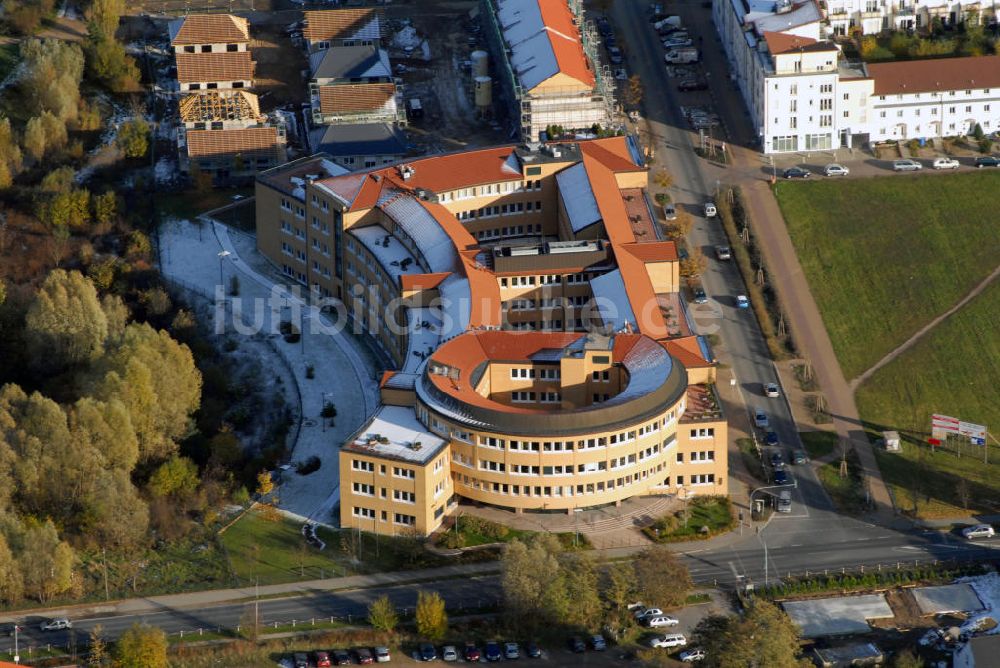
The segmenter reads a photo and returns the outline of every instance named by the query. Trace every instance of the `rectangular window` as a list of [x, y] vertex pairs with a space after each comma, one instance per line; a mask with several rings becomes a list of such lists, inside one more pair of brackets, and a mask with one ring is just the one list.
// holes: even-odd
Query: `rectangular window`
[[352, 460], [352, 469], [356, 471], [374, 472], [374, 463], [369, 461], [357, 460]]
[[393, 476], [395, 477], [409, 479], [415, 479], [415, 470], [406, 468], [398, 467], [393, 466]]

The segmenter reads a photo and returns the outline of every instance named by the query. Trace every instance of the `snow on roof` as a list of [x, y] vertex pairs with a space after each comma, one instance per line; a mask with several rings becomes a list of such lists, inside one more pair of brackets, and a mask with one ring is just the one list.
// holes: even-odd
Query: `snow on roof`
[[624, 389], [604, 404], [623, 403], [648, 394], [665, 383], [672, 370], [673, 360], [663, 347], [648, 337], [643, 336], [632, 347], [622, 361], [629, 374], [628, 383]]
[[601, 220], [601, 214], [597, 204], [585, 166], [580, 162], [558, 173], [556, 177], [560, 197], [564, 203], [571, 226], [574, 232], [579, 232], [585, 228]]
[[511, 64], [516, 71], [523, 87], [529, 91], [559, 72], [559, 68], [551, 42], [546, 32], [541, 32], [515, 45], [512, 45]]
[[605, 325], [614, 330], [618, 330], [624, 327], [627, 321], [636, 326], [636, 319], [632, 311], [627, 291], [620, 270], [615, 270], [593, 278], [590, 282], [591, 289], [595, 299], [597, 309], [600, 314]]
[[[375, 414], [369, 423], [359, 431], [356, 439], [349, 446], [352, 451], [421, 464], [426, 463], [438, 453], [445, 444], [445, 440], [425, 430], [424, 426], [417, 420], [413, 408], [407, 407], [383, 405]], [[387, 443], [377, 442], [378, 437], [389, 440]], [[377, 441], [369, 444], [369, 439]]]
[[404, 194], [380, 205], [382, 209], [412, 239], [427, 264], [427, 270], [433, 274], [458, 270], [458, 256], [452, 240], [440, 224], [418, 199]]
[[783, 13], [771, 13], [752, 20], [758, 35], [762, 36], [764, 32], [783, 32], [793, 28], [822, 20], [822, 13], [816, 2], [808, 1], [794, 6], [791, 11]]
[[337, 176], [350, 173], [351, 170], [330, 160], [323, 158], [320, 163], [329, 177]]
[[453, 273], [440, 284], [439, 288], [443, 318], [443, 326], [442, 339], [450, 338], [462, 333], [468, 329], [471, 316], [471, 290], [469, 280], [465, 277], [458, 273]]
[[379, 225], [351, 228], [347, 233], [357, 239], [378, 261], [386, 272], [396, 284], [402, 274], [424, 273], [409, 250], [383, 227]]
[[510, 48], [510, 63], [517, 72], [521, 85], [528, 91], [560, 72], [587, 85], [594, 85], [594, 77], [582, 47], [580, 34], [569, 6], [562, 0], [498, 0], [497, 16], [504, 39]]
[[419, 368], [440, 343], [442, 328], [440, 316], [436, 310], [428, 307], [422, 308], [411, 308], [407, 309], [408, 327], [408, 349], [402, 372], [407, 373], [416, 373]]

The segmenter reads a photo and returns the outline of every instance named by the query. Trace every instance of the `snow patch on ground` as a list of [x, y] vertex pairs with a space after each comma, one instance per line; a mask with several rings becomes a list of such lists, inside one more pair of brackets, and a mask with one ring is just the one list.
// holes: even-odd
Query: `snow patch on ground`
[[155, 182], [158, 184], [168, 184], [174, 181], [177, 177], [177, 165], [171, 158], [162, 157], [155, 163], [154, 172]]
[[78, 7], [68, 0], [60, 7], [57, 14], [59, 18], [67, 18], [71, 20], [82, 21], [85, 19], [80, 12]]
[[[970, 584], [983, 604], [985, 610], [969, 617], [961, 628], [962, 633], [976, 634], [982, 625], [988, 625], [991, 620], [995, 623], [1000, 614], [1000, 574], [994, 572], [979, 576], [961, 578], [956, 581]], [[983, 635], [994, 635], [1000, 633], [1000, 625], [996, 625], [991, 629], [987, 631]]]

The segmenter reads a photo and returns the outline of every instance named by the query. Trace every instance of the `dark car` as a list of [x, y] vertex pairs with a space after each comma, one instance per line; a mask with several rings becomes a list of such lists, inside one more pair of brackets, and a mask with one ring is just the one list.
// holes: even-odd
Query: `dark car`
[[473, 643], [466, 643], [463, 653], [463, 656], [466, 662], [479, 662], [481, 655], [479, 648]]
[[678, 82], [678, 90], [685, 92], [707, 90], [708, 86], [706, 82], [698, 79], [686, 79]]
[[765, 441], [766, 445], [771, 446], [779, 446], [779, 441], [778, 437], [776, 433], [772, 431], [768, 431], [765, 437]]
[[433, 661], [437, 659], [437, 655], [435, 647], [430, 643], [421, 643], [419, 646], [419, 655], [422, 661]]
[[698, 304], [702, 304], [707, 303], [707, 296], [703, 288], [699, 287], [695, 287], [693, 290], [693, 299], [694, 303]]
[[295, 653], [293, 658], [294, 666], [296, 668], [309, 668], [309, 661], [307, 655], [304, 653]]
[[579, 637], [575, 636], [569, 639], [569, 649], [575, 653], [582, 653], [586, 651], [586, 645], [583, 639]]
[[374, 663], [374, 657], [371, 650], [367, 648], [359, 648], [355, 650], [355, 659], [359, 665], [368, 665]]
[[333, 650], [333, 661], [337, 666], [348, 665], [352, 665], [352, 661], [349, 651], [342, 649]]
[[487, 661], [492, 662], [497, 662], [502, 660], [503, 656], [503, 651], [498, 641], [490, 641], [486, 643], [485, 650], [485, 656]]
[[808, 178], [812, 173], [807, 170], [799, 167], [792, 167], [787, 169], [783, 173], [783, 178], [787, 179], [802, 178]]
[[775, 470], [779, 470], [784, 467], [784, 463], [783, 458], [780, 452], [776, 452], [771, 454], [770, 461], [772, 466]]
[[541, 658], [541, 650], [539, 646], [534, 641], [529, 641], [525, 647], [525, 651], [528, 657], [533, 658]]
[[1000, 158], [995, 157], [991, 156], [985, 157], [979, 157], [975, 159], [974, 163], [975, 167], [979, 168], [990, 167], [1000, 167]]
[[774, 476], [774, 483], [780, 485], [788, 484], [790, 481], [790, 479], [787, 472], [783, 470], [776, 470]]
[[804, 451], [800, 450], [796, 450], [793, 452], [792, 459], [794, 464], [799, 465], [804, 464], [808, 462], [808, 456]]

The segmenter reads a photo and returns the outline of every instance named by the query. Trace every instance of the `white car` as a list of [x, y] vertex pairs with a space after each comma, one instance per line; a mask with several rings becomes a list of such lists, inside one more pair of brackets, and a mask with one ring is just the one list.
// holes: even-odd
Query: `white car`
[[825, 166], [824, 171], [825, 176], [845, 176], [849, 175], [849, 169], [839, 164], [833, 163]]
[[756, 408], [754, 414], [754, 421], [756, 426], [760, 428], [767, 428], [769, 425], [769, 421], [768, 417], [765, 412], [761, 408]]
[[54, 631], [68, 629], [72, 629], [72, 623], [67, 618], [55, 618], [47, 620], [40, 625], [40, 629], [43, 631]]
[[713, 201], [709, 201], [704, 204], [704, 214], [706, 218], [714, 218], [717, 214], [717, 210], [715, 205]]
[[775, 383], [768, 383], [764, 385], [765, 395], [769, 398], [778, 398], [780, 395], [780, 391], [779, 386]]
[[380, 646], [375, 648], [375, 657], [377, 663], [390, 662], [391, 660], [391, 656], [389, 648], [384, 646]]
[[507, 642], [504, 646], [504, 655], [505, 659], [510, 660], [514, 660], [519, 659], [520, 655], [519, 647], [518, 643], [514, 642]]
[[724, 245], [720, 245], [715, 247], [716, 257], [721, 261], [727, 261], [731, 259], [731, 251], [729, 247]]
[[906, 159], [902, 159], [893, 161], [893, 171], [918, 171], [922, 169], [922, 164], [914, 160]]
[[662, 610], [658, 608], [643, 608], [633, 614], [637, 620], [642, 620], [648, 618], [657, 616], [661, 616], [664, 614]]
[[981, 538], [994, 538], [995, 532], [992, 526], [988, 524], [981, 524], [978, 525], [967, 527], [962, 530], [962, 535], [967, 539], [971, 540]]
[[668, 221], [673, 221], [677, 218], [675, 205], [672, 203], [666, 203], [663, 207], [665, 219]]
[[655, 628], [675, 626], [679, 624], [679, 620], [669, 616], [662, 615], [645, 618], [647, 626], [651, 628]]
[[960, 163], [956, 160], [952, 158], [941, 157], [935, 159], [932, 164], [933, 169], [937, 170], [952, 169], [957, 169], [960, 167]]
[[668, 634], [661, 637], [659, 636], [653, 637], [649, 642], [650, 646], [654, 648], [668, 648], [681, 647], [687, 644], [686, 637], [682, 634]]
[[689, 663], [701, 661], [705, 658], [706, 654], [704, 650], [700, 649], [693, 649], [681, 652], [678, 658], [680, 661]]
[[442, 647], [442, 660], [446, 662], [454, 662], [458, 660], [458, 653], [455, 647], [450, 645]]

